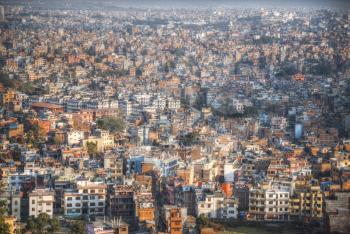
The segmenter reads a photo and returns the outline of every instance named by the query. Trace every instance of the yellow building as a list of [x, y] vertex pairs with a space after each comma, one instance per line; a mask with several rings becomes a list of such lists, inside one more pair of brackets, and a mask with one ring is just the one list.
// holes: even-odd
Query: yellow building
[[295, 220], [300, 220], [309, 221], [315, 219], [321, 219], [323, 216], [323, 196], [319, 186], [313, 186], [307, 185], [301, 188], [296, 188], [294, 196], [291, 197], [289, 203], [290, 219]]
[[8, 217], [4, 217], [4, 220], [7, 225], [8, 223], [9, 229], [9, 234], [15, 234], [16, 232], [16, 222], [17, 220], [15, 216], [6, 216]]

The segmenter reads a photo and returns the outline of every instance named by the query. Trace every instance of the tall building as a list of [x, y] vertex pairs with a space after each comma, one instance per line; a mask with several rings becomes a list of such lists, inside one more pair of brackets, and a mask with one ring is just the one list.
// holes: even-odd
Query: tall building
[[134, 225], [136, 220], [136, 206], [134, 196], [134, 191], [132, 186], [126, 185], [116, 185], [108, 192], [107, 207], [108, 210], [106, 214], [110, 216], [110, 218], [119, 218], [124, 222], [128, 223], [130, 225], [130, 229], [132, 229], [132, 225]]
[[112, 151], [109, 151], [105, 153], [104, 158], [104, 167], [106, 171], [110, 178], [115, 179], [119, 177], [123, 176], [124, 168], [124, 162], [123, 158], [119, 157], [117, 153]]
[[16, 217], [16, 220], [19, 221], [21, 220], [21, 213], [22, 215], [21, 209], [23, 193], [18, 191], [8, 191], [0, 194], [0, 200], [3, 200], [7, 202], [8, 206], [8, 211], [9, 215]]
[[85, 180], [78, 180], [77, 183], [77, 189], [66, 189], [63, 196], [64, 214], [66, 216], [78, 216], [82, 215], [97, 216], [101, 216], [105, 215], [106, 186], [103, 182], [96, 182]]
[[289, 191], [285, 189], [259, 188], [250, 188], [249, 205], [249, 213], [248, 217], [250, 220], [271, 221], [285, 221], [289, 220]]
[[165, 222], [166, 232], [172, 234], [182, 234], [183, 232], [183, 224], [187, 217], [187, 210], [188, 209], [174, 206], [164, 206], [164, 217], [163, 217]]
[[305, 188], [296, 189], [293, 196], [290, 199], [290, 204], [289, 208], [290, 212], [290, 219], [301, 219], [307, 221], [314, 219], [321, 219], [323, 216], [323, 196], [319, 186], [309, 186]]
[[53, 207], [55, 194], [53, 190], [47, 189], [36, 189], [29, 193], [29, 216], [39, 217], [38, 216], [39, 214], [44, 213], [48, 214], [51, 218], [53, 215]]

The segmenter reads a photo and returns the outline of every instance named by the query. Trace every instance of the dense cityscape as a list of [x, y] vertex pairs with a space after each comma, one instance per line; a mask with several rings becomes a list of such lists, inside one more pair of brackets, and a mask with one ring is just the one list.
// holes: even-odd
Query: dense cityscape
[[76, 1], [15, 1], [5, 0], [0, 8], [0, 234], [31, 233], [117, 234], [136, 233], [201, 234], [224, 233], [287, 233], [350, 233], [350, 9], [346, 7], [334, 9], [329, 8], [229, 7], [117, 7], [110, 2]]

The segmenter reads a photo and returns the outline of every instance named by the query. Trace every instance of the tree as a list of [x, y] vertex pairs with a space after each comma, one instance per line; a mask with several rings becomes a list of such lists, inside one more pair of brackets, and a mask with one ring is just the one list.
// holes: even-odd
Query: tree
[[8, 74], [2, 73], [0, 73], [0, 84], [1, 82], [4, 86], [5, 87], [14, 88], [15, 84], [13, 80], [9, 79]]
[[208, 226], [209, 222], [208, 218], [206, 216], [202, 215], [201, 215], [197, 218], [196, 222], [197, 220], [197, 225], [201, 228], [207, 226]]
[[195, 132], [190, 132], [192, 133], [188, 133], [184, 135], [180, 135], [179, 142], [181, 145], [188, 146], [192, 145], [196, 143], [198, 143], [199, 139], [199, 134]]
[[97, 143], [93, 142], [87, 142], [86, 147], [87, 145], [87, 150], [89, 155], [93, 157], [94, 156], [96, 156], [98, 152], [97, 149]]
[[105, 116], [97, 120], [97, 123], [98, 127], [104, 130], [107, 130], [113, 133], [117, 133], [124, 130], [125, 128], [125, 122], [119, 117]]
[[28, 218], [27, 223], [27, 230], [31, 232], [33, 234], [45, 234], [54, 233], [60, 230], [60, 226], [59, 222], [57, 218], [50, 218], [50, 216], [49, 215], [45, 213], [42, 213], [36, 218], [32, 216]]
[[7, 201], [5, 200], [0, 200], [0, 234], [5, 234], [9, 233], [9, 228], [10, 228], [8, 224], [6, 223], [4, 218], [7, 213]]
[[59, 220], [55, 217], [49, 220], [49, 222], [50, 226], [48, 230], [51, 232], [49, 233], [53, 233], [56, 232], [60, 230], [60, 225]]
[[41, 143], [45, 141], [45, 134], [43, 129], [36, 124], [32, 124], [29, 122], [25, 124], [30, 127], [29, 128], [25, 136], [26, 138], [26, 142], [36, 147], [41, 144]]
[[68, 233], [73, 234], [85, 234], [86, 232], [86, 227], [84, 222], [82, 221], [74, 221], [70, 226], [70, 232]]

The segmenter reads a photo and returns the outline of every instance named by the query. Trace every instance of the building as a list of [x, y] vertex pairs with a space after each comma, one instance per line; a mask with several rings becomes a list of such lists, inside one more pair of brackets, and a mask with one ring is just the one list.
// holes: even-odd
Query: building
[[8, 212], [11, 216], [15, 217], [17, 221], [20, 221], [21, 219], [21, 203], [23, 195], [23, 193], [18, 191], [10, 191], [8, 192], [4, 192], [0, 194], [0, 200], [4, 200], [7, 202], [8, 206]]
[[185, 221], [187, 218], [187, 212], [186, 208], [184, 208], [173, 206], [164, 206], [164, 214], [163, 218], [165, 224], [166, 232], [172, 234], [182, 234], [183, 232], [183, 225]]
[[104, 158], [104, 168], [107, 174], [110, 178], [115, 179], [119, 177], [123, 176], [124, 172], [124, 159], [120, 157], [119, 156], [117, 152], [109, 151], [105, 153]]
[[136, 217], [137, 215], [139, 221], [142, 222], [147, 222], [156, 224], [155, 223], [155, 209], [154, 205], [155, 203], [152, 193], [139, 193], [136, 198]]
[[106, 188], [106, 184], [102, 182], [97, 182], [91, 181], [84, 179], [77, 181], [77, 189], [67, 189], [64, 191], [63, 198], [64, 215], [70, 217], [85, 215], [92, 216], [101, 216], [105, 215], [105, 206], [106, 194], [107, 190]]
[[84, 133], [83, 131], [79, 131], [75, 130], [73, 131], [67, 132], [67, 144], [70, 145], [79, 145], [84, 138]]
[[249, 210], [248, 219], [252, 220], [263, 221], [289, 221], [289, 191], [285, 189], [259, 188], [250, 188], [249, 203]]
[[48, 214], [51, 218], [53, 215], [53, 210], [54, 198], [55, 194], [53, 190], [47, 189], [36, 189], [30, 193], [29, 194], [29, 216], [39, 217], [38, 216], [39, 214], [44, 213]]
[[304, 188], [296, 189], [293, 196], [291, 196], [290, 201], [289, 207], [290, 217], [293, 220], [298, 220], [309, 221], [313, 219], [317, 219], [320, 220], [323, 216], [323, 196], [319, 186], [308, 186]]
[[198, 199], [197, 200], [197, 216], [201, 216], [202, 215], [209, 218], [218, 219], [236, 219], [238, 214], [238, 205], [235, 199], [231, 198], [225, 198], [224, 194], [221, 192], [216, 192], [212, 193], [204, 193], [203, 196]]
[[136, 207], [134, 195], [134, 190], [132, 186], [128, 185], [115, 185], [114, 187], [109, 190], [108, 194], [107, 207], [107, 215], [111, 218], [121, 218], [122, 221], [127, 223], [131, 226], [128, 228], [132, 229], [132, 225], [134, 225], [136, 221]]
[[325, 213], [326, 219], [327, 233], [339, 233], [343, 234], [350, 233], [350, 194], [347, 192], [336, 192], [333, 196], [328, 199], [325, 200], [325, 208], [326, 206]]

